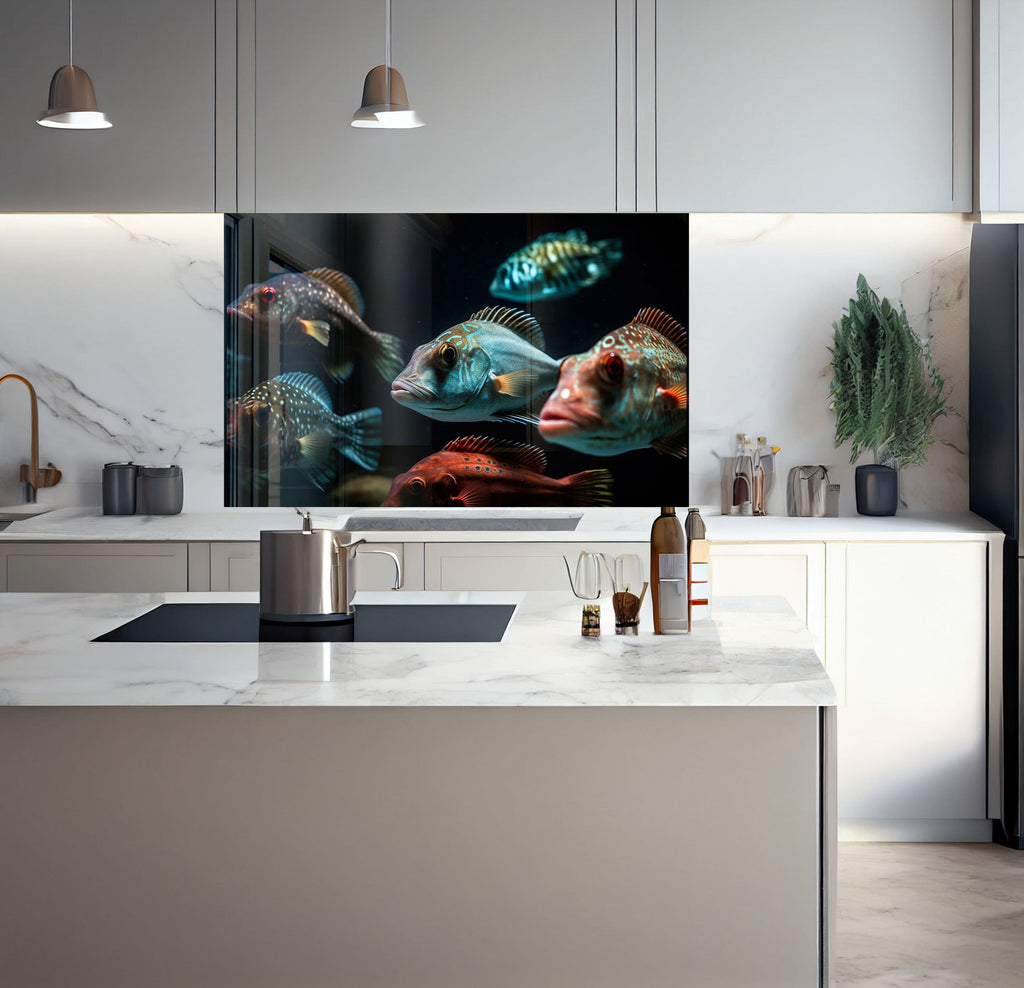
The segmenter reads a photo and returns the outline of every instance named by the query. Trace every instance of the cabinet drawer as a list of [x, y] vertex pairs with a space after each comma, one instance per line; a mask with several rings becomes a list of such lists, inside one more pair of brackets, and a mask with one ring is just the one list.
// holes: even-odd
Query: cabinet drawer
[[3, 551], [9, 592], [103, 592], [137, 593], [187, 591], [187, 545], [177, 543], [133, 544], [77, 543], [73, 544], [37, 544], [7, 547]]

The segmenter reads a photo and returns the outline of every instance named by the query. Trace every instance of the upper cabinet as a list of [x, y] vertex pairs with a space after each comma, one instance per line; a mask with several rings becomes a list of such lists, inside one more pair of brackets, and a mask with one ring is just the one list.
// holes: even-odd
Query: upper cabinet
[[782, 0], [760, 4], [736, 0], [656, 4], [656, 201], [659, 211], [965, 211], [971, 210], [971, 0], [852, 0], [824, 3], [819, 0]]
[[975, 165], [976, 171], [976, 209], [982, 213], [1007, 212], [1024, 212], [1024, 58], [1024, 0], [977, 0], [975, 29], [976, 95]]
[[[275, 212], [330, 211], [599, 211], [616, 209], [616, 0], [517, 0], [445, 0], [431, 3], [392, 0], [392, 63], [405, 77], [410, 102], [427, 124], [420, 129], [392, 131], [351, 128], [351, 114], [359, 106], [365, 73], [384, 60], [384, 4], [379, 0], [256, 0], [252, 30], [255, 38], [253, 146], [239, 148], [239, 209]], [[244, 95], [246, 67], [240, 54], [240, 140], [248, 140]], [[240, 39], [250, 29], [240, 12]], [[246, 171], [250, 150], [255, 174]]]
[[0, 62], [4, 67], [4, 84], [0, 98], [0, 130], [5, 134], [0, 162], [0, 211], [208, 211], [214, 208], [214, 96], [215, 0], [176, 0], [171, 4], [140, 3], [136, 0], [89, 0], [74, 5], [74, 62], [87, 70], [95, 86], [98, 104], [114, 124], [111, 129], [95, 131], [56, 130], [39, 126], [35, 119], [46, 106], [51, 75], [69, 60], [68, 0], [3, 1], [3, 29], [0, 33]]

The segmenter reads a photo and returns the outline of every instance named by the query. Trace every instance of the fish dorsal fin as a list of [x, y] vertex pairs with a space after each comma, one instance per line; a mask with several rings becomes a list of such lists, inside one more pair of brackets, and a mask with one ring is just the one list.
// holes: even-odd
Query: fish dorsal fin
[[484, 321], [491, 322], [508, 329], [541, 351], [545, 351], [545, 342], [543, 332], [539, 324], [533, 316], [521, 310], [509, 307], [499, 306], [492, 306], [475, 312], [465, 322]]
[[362, 318], [365, 312], [365, 303], [361, 291], [353, 280], [342, 272], [326, 268], [317, 268], [305, 272], [306, 276], [320, 281], [327, 285], [343, 297]]
[[633, 322], [642, 324], [658, 332], [665, 337], [680, 350], [685, 352], [688, 337], [686, 329], [671, 316], [662, 310], [647, 306], [639, 311]]
[[326, 386], [322, 381], [310, 374], [303, 372], [293, 371], [281, 375], [275, 380], [306, 392], [313, 399], [324, 406], [327, 410], [331, 411], [331, 399]]
[[543, 473], [547, 464], [546, 457], [543, 451], [536, 447], [520, 443], [496, 440], [490, 437], [471, 436], [454, 439], [443, 447], [444, 451], [488, 454], [507, 462], [513, 463], [526, 470], [537, 473]]
[[561, 236], [561, 239], [572, 241], [582, 244], [586, 244], [589, 242], [586, 232], [580, 229], [571, 229]]

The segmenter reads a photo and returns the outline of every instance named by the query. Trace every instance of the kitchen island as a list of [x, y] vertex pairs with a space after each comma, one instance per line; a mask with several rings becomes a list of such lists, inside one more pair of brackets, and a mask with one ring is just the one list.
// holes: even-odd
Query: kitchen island
[[690, 636], [622, 638], [611, 633], [608, 600], [602, 638], [579, 637], [580, 603], [565, 594], [534, 593], [450, 595], [470, 604], [501, 597], [518, 605], [504, 638], [497, 643], [175, 644], [92, 643], [92, 638], [165, 601], [255, 599], [245, 595], [3, 595], [0, 606], [0, 814], [5, 821], [0, 946], [10, 983], [46, 985], [239, 985], [524, 986], [827, 985], [834, 837], [834, 692], [802, 623], [775, 598], [723, 599]]

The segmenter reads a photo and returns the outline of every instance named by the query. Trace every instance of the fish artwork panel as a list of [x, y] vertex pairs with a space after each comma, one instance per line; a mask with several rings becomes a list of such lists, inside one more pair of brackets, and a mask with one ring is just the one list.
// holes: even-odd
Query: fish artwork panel
[[514, 308], [490, 307], [474, 313], [466, 320], [446, 330], [430, 341], [417, 347], [408, 364], [392, 383], [391, 397], [398, 403], [434, 420], [457, 422], [494, 420], [536, 423], [540, 406], [558, 381], [559, 363], [545, 352], [544, 336], [540, 326], [531, 315]]
[[561, 478], [545, 477], [546, 457], [542, 450], [525, 444], [495, 440], [489, 437], [468, 436], [457, 438], [395, 478], [390, 491], [382, 506], [420, 507], [424, 506], [481, 507], [510, 504], [521, 506], [604, 506], [612, 504], [613, 478], [607, 469], [592, 469]]
[[644, 308], [626, 325], [599, 339], [589, 351], [563, 359], [558, 382], [541, 411], [538, 430], [545, 441], [595, 456], [609, 456], [649, 447], [676, 457], [687, 456], [688, 412], [687, 331], [671, 316], [657, 308]]
[[369, 408], [345, 415], [337, 415], [332, 411], [330, 397], [322, 381], [308, 373], [290, 372], [262, 382], [228, 405], [227, 443], [234, 446], [256, 448], [269, 445], [277, 449], [282, 466], [293, 466], [302, 470], [319, 489], [326, 490], [337, 473], [336, 459], [332, 454], [337, 450], [365, 470], [375, 470], [380, 460], [382, 411], [378, 408]]
[[404, 364], [401, 341], [393, 335], [372, 330], [363, 319], [365, 306], [361, 291], [353, 280], [342, 272], [319, 267], [304, 273], [287, 273], [276, 275], [261, 283], [249, 285], [227, 308], [227, 313], [249, 321], [256, 332], [267, 338], [277, 326], [283, 342], [296, 343], [308, 337], [325, 348], [329, 346], [332, 333], [341, 334], [346, 355], [341, 365], [331, 369], [332, 376], [342, 381], [351, 374], [354, 366], [351, 350], [366, 355], [385, 380], [391, 381]]
[[489, 289], [492, 296], [517, 302], [528, 302], [540, 299], [556, 299], [570, 296], [608, 276], [612, 268], [623, 256], [621, 239], [609, 239], [591, 242], [583, 230], [570, 230], [566, 233], [545, 234], [509, 256], [498, 268]]

